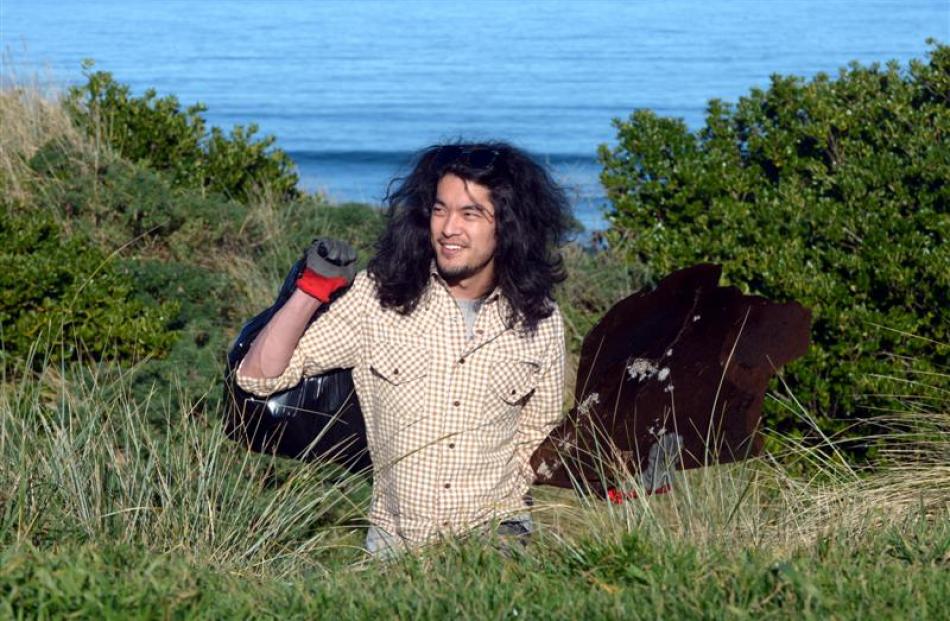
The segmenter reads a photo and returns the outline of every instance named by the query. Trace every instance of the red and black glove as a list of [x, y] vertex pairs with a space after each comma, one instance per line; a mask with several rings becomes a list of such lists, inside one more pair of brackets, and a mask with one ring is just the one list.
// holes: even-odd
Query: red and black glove
[[350, 285], [355, 277], [356, 269], [356, 252], [350, 245], [343, 241], [317, 238], [306, 251], [306, 267], [296, 281], [297, 287], [308, 294], [324, 303], [329, 302], [333, 293]]

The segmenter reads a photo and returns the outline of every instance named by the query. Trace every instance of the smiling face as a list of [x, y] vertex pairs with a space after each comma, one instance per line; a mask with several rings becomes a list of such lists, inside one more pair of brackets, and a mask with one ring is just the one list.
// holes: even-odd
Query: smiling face
[[490, 198], [490, 189], [450, 173], [443, 176], [437, 185], [437, 194], [430, 218], [430, 237], [439, 271], [448, 284], [453, 295], [458, 298], [469, 299], [484, 296], [494, 284], [494, 255], [496, 247], [495, 224], [495, 210]]

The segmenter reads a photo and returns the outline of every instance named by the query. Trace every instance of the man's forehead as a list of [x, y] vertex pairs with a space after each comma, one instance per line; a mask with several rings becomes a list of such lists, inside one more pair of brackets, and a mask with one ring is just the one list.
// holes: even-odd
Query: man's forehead
[[473, 207], [489, 214], [494, 214], [494, 206], [491, 200], [490, 189], [473, 181], [465, 180], [450, 173], [443, 176], [437, 185], [436, 202], [448, 207], [455, 207], [460, 208]]

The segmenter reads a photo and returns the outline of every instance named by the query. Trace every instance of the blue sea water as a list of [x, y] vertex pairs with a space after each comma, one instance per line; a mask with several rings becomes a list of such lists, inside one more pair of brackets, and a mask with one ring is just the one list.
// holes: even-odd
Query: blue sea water
[[504, 138], [528, 149], [549, 164], [574, 197], [576, 214], [589, 229], [603, 225], [596, 147], [615, 139], [611, 120], [643, 107], [684, 119], [691, 128], [701, 127], [706, 100], [716, 97], [734, 101], [754, 86], [767, 86], [770, 73], [812, 76], [821, 71], [833, 73], [853, 59], [865, 63], [924, 57], [927, 37], [950, 41], [950, 3], [945, 0], [678, 0], [649, 2], [580, 0], [455, 2], [447, 0], [410, 1], [66, 0], [1, 0], [0, 18], [5, 78], [37, 72], [59, 85], [81, 82], [81, 60], [88, 57], [139, 92], [150, 86], [185, 103], [204, 102], [211, 124], [258, 123], [264, 133], [272, 133], [297, 162], [305, 188], [323, 190], [336, 200], [380, 201], [389, 179], [404, 170], [411, 153], [422, 146], [450, 138]]

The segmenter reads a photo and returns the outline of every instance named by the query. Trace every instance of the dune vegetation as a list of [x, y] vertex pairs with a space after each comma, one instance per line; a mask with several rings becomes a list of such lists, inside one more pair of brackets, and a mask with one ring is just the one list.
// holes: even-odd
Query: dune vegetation
[[[820, 374], [801, 369], [774, 383], [765, 420], [768, 453], [746, 462], [680, 473], [672, 493], [616, 503], [566, 490], [535, 488], [537, 535], [527, 550], [504, 555], [490, 539], [446, 541], [386, 563], [367, 558], [361, 547], [371, 481], [327, 465], [250, 453], [224, 435], [221, 412], [224, 352], [243, 321], [268, 306], [283, 276], [312, 237], [326, 235], [351, 240], [365, 263], [384, 216], [370, 205], [332, 205], [321, 196], [300, 191], [287, 158], [252, 127], [225, 132], [204, 126], [201, 107], [183, 108], [173, 97], [135, 96], [107, 74], [89, 69], [87, 84], [56, 93], [19, 78], [0, 91], [0, 569], [0, 615], [6, 618], [276, 618], [460, 617], [471, 618], [943, 618], [950, 595], [950, 384], [946, 361], [947, 266], [915, 274], [933, 308], [920, 321], [872, 302], [877, 281], [867, 277], [867, 307], [883, 318], [887, 350], [867, 351], [866, 343], [821, 341]], [[654, 280], [659, 269], [715, 255], [716, 240], [705, 255], [677, 237], [653, 248], [630, 235], [642, 218], [622, 169], [638, 151], [637, 128], [620, 126], [620, 144], [601, 153], [614, 206], [607, 244], [569, 244], [563, 249], [571, 276], [558, 295], [568, 329], [569, 365], [574, 366], [582, 337], [612, 303]], [[926, 101], [940, 145], [950, 128], [948, 48], [935, 45], [929, 62], [908, 70], [851, 67], [868, 84], [894, 79], [940, 89]], [[931, 183], [926, 171], [916, 187], [932, 218], [919, 226], [946, 241], [946, 184]], [[660, 129], [682, 143], [682, 128], [642, 115], [631, 120], [646, 128], [648, 154], [666, 157]], [[681, 203], [690, 215], [702, 198], [650, 186], [649, 205]], [[842, 395], [852, 381], [847, 416], [829, 419], [821, 398], [798, 399], [799, 394]], [[816, 304], [841, 282], [824, 277], [789, 285]], [[826, 358], [847, 352], [849, 375], [835, 375]], [[770, 98], [760, 93], [740, 106], [769, 108]], [[736, 268], [732, 279], [757, 292]], [[860, 225], [886, 239], [873, 220]], [[775, 88], [790, 90], [797, 83], [777, 80]], [[711, 105], [711, 118], [724, 116], [719, 103]], [[834, 272], [847, 289], [848, 270]], [[650, 263], [651, 251], [668, 263]]]

